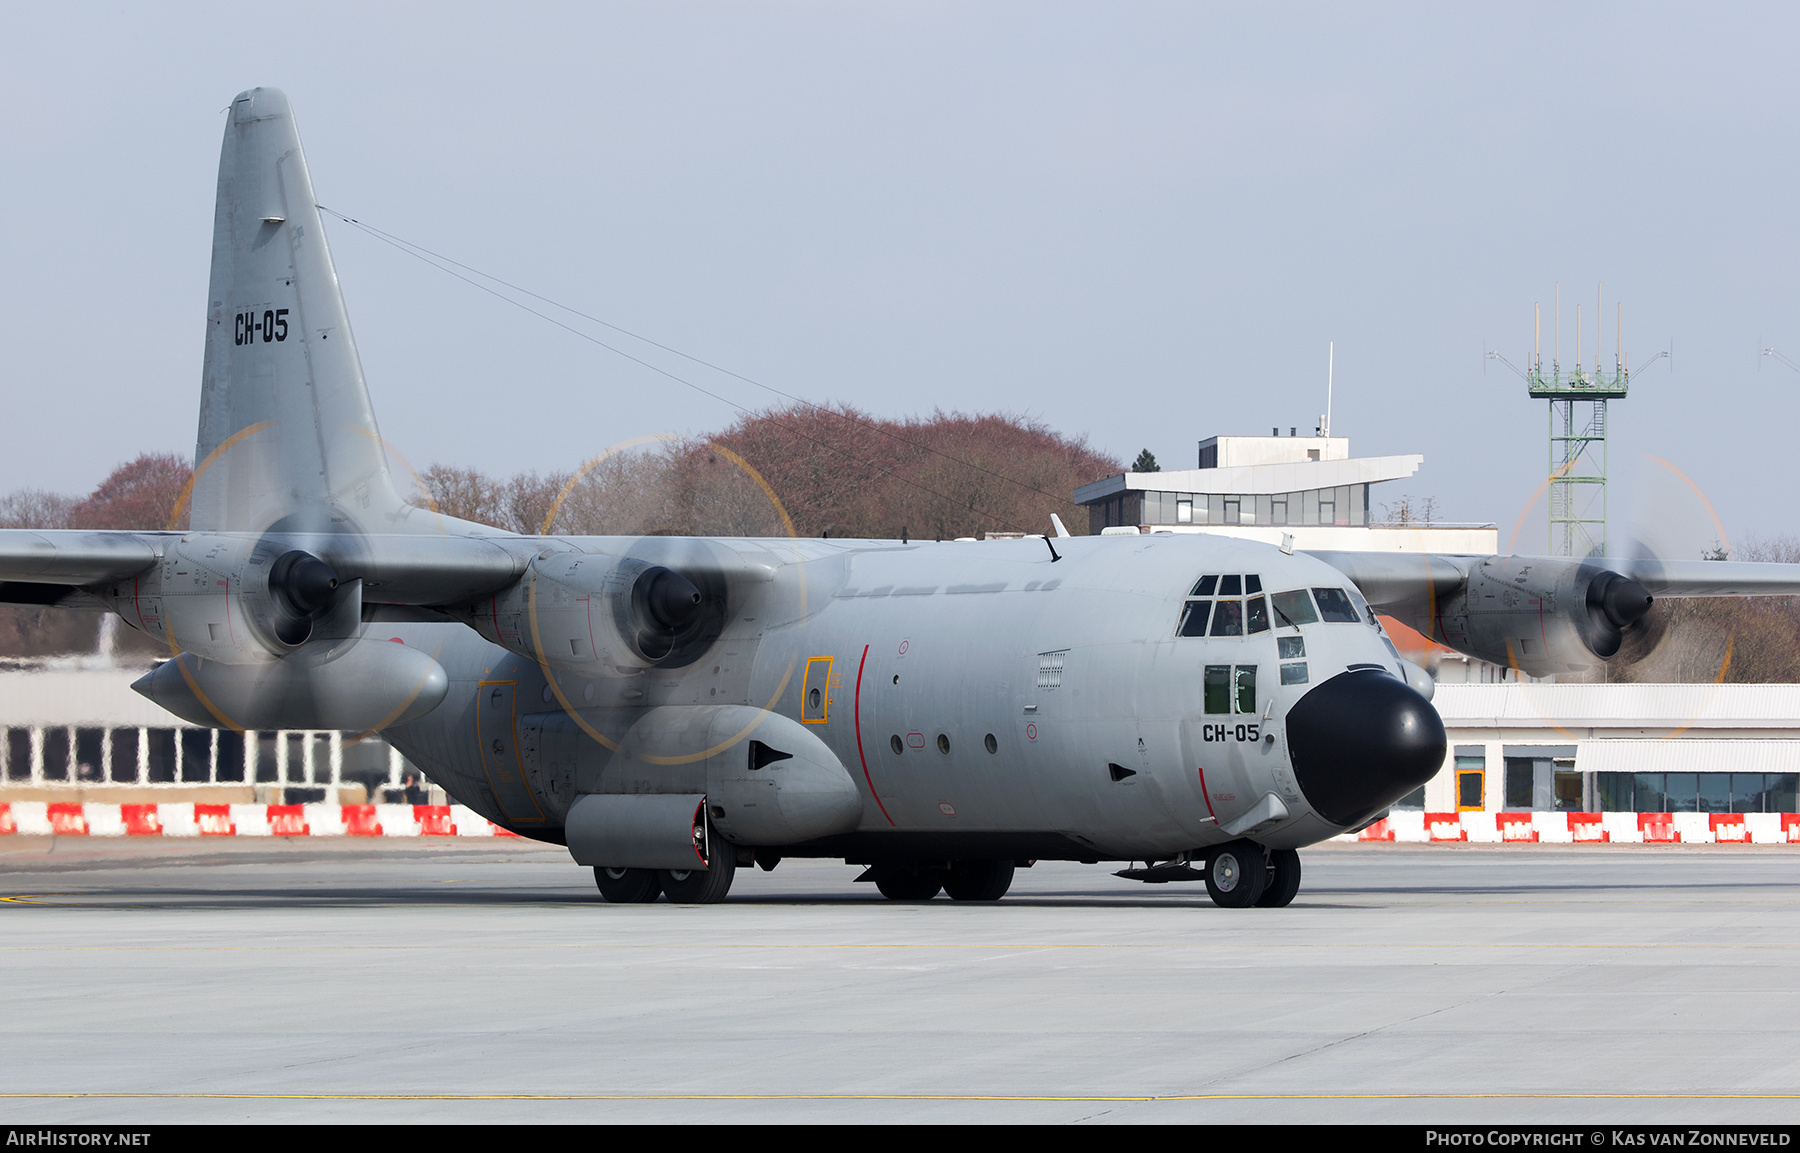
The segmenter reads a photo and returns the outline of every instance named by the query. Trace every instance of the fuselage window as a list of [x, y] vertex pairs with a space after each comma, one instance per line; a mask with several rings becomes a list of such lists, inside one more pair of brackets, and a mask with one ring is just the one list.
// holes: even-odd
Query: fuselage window
[[1316, 588], [1312, 590], [1317, 601], [1321, 618], [1327, 623], [1357, 623], [1360, 618], [1345, 591], [1338, 588]]
[[1178, 635], [1184, 637], [1205, 637], [1211, 606], [1211, 601], [1187, 601], [1181, 622], [1178, 629]]
[[1235, 574], [1220, 577], [1218, 595], [1224, 597], [1234, 597], [1242, 595], [1242, 582], [1241, 577]]
[[1278, 637], [1278, 656], [1284, 660], [1302, 658], [1306, 656], [1304, 637], [1299, 635]]
[[1189, 595], [1195, 597], [1210, 597], [1214, 595], [1218, 579], [1216, 575], [1208, 575], [1202, 577], [1195, 585]]
[[1278, 624], [1282, 626], [1295, 626], [1317, 622], [1319, 618], [1314, 609], [1312, 600], [1305, 589], [1274, 593], [1271, 599]]
[[1261, 596], [1253, 596], [1247, 602], [1247, 609], [1246, 616], [1247, 632], [1252, 635], [1270, 630], [1270, 621], [1265, 598]]
[[1231, 665], [1206, 665], [1204, 671], [1204, 711], [1209, 714], [1228, 714], [1231, 710], [1230, 697]]
[[1243, 635], [1243, 603], [1237, 600], [1222, 600], [1217, 602], [1212, 620], [1211, 635], [1217, 637]]
[[1303, 662], [1285, 663], [1280, 666], [1280, 678], [1282, 686], [1308, 684], [1308, 668], [1307, 663]]
[[1253, 594], [1262, 592], [1262, 588], [1260, 577], [1255, 574], [1251, 574], [1244, 577], [1245, 594]]
[[1236, 713], [1254, 715], [1256, 711], [1256, 666], [1236, 666], [1234, 671], [1235, 707]]

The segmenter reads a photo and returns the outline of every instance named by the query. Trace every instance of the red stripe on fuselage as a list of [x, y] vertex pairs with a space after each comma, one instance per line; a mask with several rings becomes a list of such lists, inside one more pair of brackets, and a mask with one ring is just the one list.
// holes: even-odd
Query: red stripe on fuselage
[[860, 659], [853, 701], [853, 712], [854, 728], [860, 763], [871, 793], [891, 827], [896, 824], [886, 810], [873, 784], [868, 768], [861, 735], [860, 720], [860, 689], [869, 646], [865, 645]]
[[1203, 793], [1203, 799], [1207, 806], [1210, 818], [1211, 817], [1216, 823], [1217, 819], [1212, 806], [1204, 777], [1204, 770], [1203, 766], [1197, 766], [1197, 769]]

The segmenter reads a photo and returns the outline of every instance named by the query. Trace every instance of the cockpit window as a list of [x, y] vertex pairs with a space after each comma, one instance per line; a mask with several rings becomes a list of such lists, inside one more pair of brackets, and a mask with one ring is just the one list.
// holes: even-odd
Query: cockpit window
[[1207, 665], [1204, 670], [1203, 691], [1204, 711], [1209, 714], [1225, 714], [1231, 712], [1231, 665]]
[[1305, 589], [1274, 593], [1271, 598], [1277, 624], [1284, 627], [1315, 623], [1320, 619], [1314, 609], [1311, 597]]
[[1342, 588], [1313, 588], [1313, 593], [1317, 601], [1321, 617], [1326, 623], [1357, 623], [1360, 619], [1355, 608]]
[[[1260, 577], [1255, 574], [1209, 574], [1198, 579], [1188, 595], [1176, 630], [1179, 637], [1236, 637], [1269, 631], [1272, 625], [1267, 601], [1262, 592]], [[1307, 620], [1317, 620], [1307, 599], [1305, 614]], [[1305, 600], [1307, 595], [1302, 591], [1294, 594]], [[1249, 600], [1237, 599], [1249, 594]]]
[[1241, 714], [1256, 714], [1256, 666], [1234, 666], [1234, 683], [1235, 711]]

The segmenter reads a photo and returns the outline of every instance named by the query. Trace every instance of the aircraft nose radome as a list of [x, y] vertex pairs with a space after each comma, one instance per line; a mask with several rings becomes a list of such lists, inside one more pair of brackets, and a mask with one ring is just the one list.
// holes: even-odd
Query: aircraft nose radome
[[1307, 800], [1322, 817], [1339, 826], [1354, 828], [1432, 778], [1443, 765], [1447, 738], [1441, 718], [1427, 700], [1399, 679], [1376, 670], [1358, 670], [1338, 675], [1308, 691], [1290, 711], [1286, 720], [1294, 774]]

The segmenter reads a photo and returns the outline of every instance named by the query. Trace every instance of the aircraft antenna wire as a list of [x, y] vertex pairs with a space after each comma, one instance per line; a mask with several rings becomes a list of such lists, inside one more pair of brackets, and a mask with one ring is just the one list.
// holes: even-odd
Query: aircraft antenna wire
[[[419, 260], [564, 329], [750, 416], [754, 411], [531, 308], [453, 269], [459, 269], [651, 346], [766, 391], [799, 405], [862, 427], [878, 435], [1053, 500], [1063, 500], [1058, 494], [923, 444], [842, 411], [819, 404], [642, 335], [390, 233], [320, 204], [316, 208]], [[809, 440], [813, 439], [775, 419], [777, 426]], [[1017, 530], [1022, 526], [1005, 522]]]

